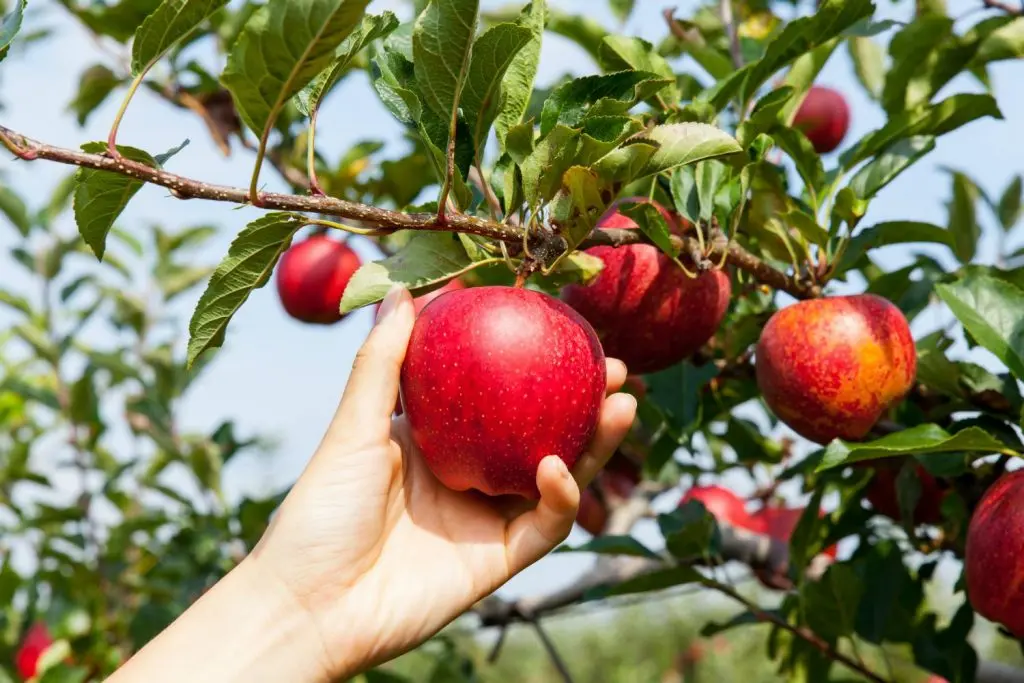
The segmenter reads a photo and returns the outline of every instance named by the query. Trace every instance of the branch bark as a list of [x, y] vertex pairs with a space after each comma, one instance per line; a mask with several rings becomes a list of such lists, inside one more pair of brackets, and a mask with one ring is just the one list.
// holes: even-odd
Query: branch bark
[[[474, 234], [509, 243], [513, 251], [523, 244], [523, 228], [507, 223], [500, 223], [478, 217], [449, 212], [440, 223], [434, 214], [407, 214], [331, 197], [263, 192], [257, 198], [259, 208], [274, 210], [304, 212], [339, 217], [357, 221], [386, 230], [412, 230], [449, 231]], [[0, 140], [13, 154], [26, 161], [39, 159], [115, 173], [167, 188], [179, 199], [201, 199], [247, 204], [252, 204], [249, 189], [213, 184], [188, 178], [124, 158], [114, 159], [107, 156], [58, 147], [28, 137], [0, 125]], [[786, 292], [797, 298], [809, 298], [821, 295], [820, 287], [779, 271], [736, 244], [726, 247], [714, 246], [709, 258], [721, 258], [767, 285]], [[596, 230], [581, 244], [581, 248], [602, 244], [615, 246], [650, 241], [638, 230], [610, 230]], [[675, 237], [681, 249], [688, 249], [693, 237]]]

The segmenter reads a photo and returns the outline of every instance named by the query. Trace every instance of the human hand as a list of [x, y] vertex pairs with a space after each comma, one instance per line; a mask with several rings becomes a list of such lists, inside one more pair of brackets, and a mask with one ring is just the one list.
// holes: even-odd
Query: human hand
[[[268, 576], [281, 583], [316, 625], [325, 655], [323, 666], [327, 679], [348, 676], [414, 647], [564, 540], [573, 525], [581, 489], [593, 479], [628, 431], [635, 413], [636, 400], [626, 393], [606, 397], [593, 441], [570, 475], [561, 459], [552, 454], [541, 462], [536, 478], [541, 497], [538, 502], [490, 498], [477, 492], [458, 492], [445, 488], [430, 472], [414, 444], [405, 417], [391, 418], [398, 393], [400, 370], [415, 317], [410, 295], [405, 289], [392, 291], [381, 307], [379, 321], [359, 353], [339, 408], [322, 442], [251, 557]], [[616, 391], [625, 380], [626, 368], [620, 361], [608, 360], [608, 392]]]
[[[227, 681], [317, 683], [345, 679], [416, 646], [564, 540], [575, 519], [581, 490], [592, 480], [627, 433], [635, 415], [636, 401], [630, 394], [611, 393], [604, 401], [595, 435], [571, 473], [556, 454], [544, 458], [537, 469], [538, 502], [517, 497], [491, 498], [475, 491], [457, 492], [444, 487], [430, 472], [412, 440], [405, 418], [391, 419], [399, 389], [400, 371], [415, 317], [410, 293], [394, 289], [382, 304], [376, 325], [358, 354], [341, 402], [322, 442], [253, 552], [164, 632], [135, 655], [107, 683], [223, 682]], [[607, 392], [615, 392], [626, 379], [626, 367], [616, 359], [607, 361]]]

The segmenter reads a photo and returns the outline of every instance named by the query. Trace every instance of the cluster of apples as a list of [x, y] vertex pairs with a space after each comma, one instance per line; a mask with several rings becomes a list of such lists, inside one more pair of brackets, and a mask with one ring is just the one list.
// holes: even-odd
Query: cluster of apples
[[[594, 432], [605, 387], [605, 354], [624, 361], [632, 374], [656, 372], [688, 358], [715, 334], [727, 312], [731, 294], [729, 275], [716, 268], [691, 278], [657, 248], [647, 243], [616, 247], [598, 246], [587, 251], [603, 261], [604, 268], [592, 284], [567, 286], [559, 299], [533, 290], [499, 286], [467, 288], [457, 280], [416, 300], [417, 318], [402, 371], [399, 411], [406, 413], [415, 441], [434, 474], [451, 489], [536, 497], [535, 472], [542, 457], [556, 453], [572, 468]], [[836, 438], [859, 441], [909, 391], [916, 373], [916, 349], [907, 321], [898, 308], [879, 296], [863, 294], [799, 302], [777, 312], [765, 326], [755, 352], [756, 378], [765, 401], [777, 417], [802, 436], [823, 445]], [[320, 234], [294, 245], [282, 258], [278, 271], [278, 289], [285, 311], [301, 321], [324, 324], [340, 321], [339, 301], [360, 260], [349, 246]], [[996, 563], [1024, 556], [1024, 543], [1017, 535], [999, 544], [998, 539], [1024, 524], [1024, 483], [993, 490], [972, 522], [968, 547], [968, 580], [982, 572], [970, 569], [973, 555]], [[684, 500], [699, 498], [720, 520], [787, 541], [802, 510], [768, 506], [749, 516], [741, 499], [722, 488], [692, 489]], [[839, 146], [849, 127], [849, 108], [840, 93], [818, 86], [811, 88], [793, 120], [820, 154]], [[626, 497], [639, 480], [637, 471], [611, 465], [581, 500], [579, 524], [597, 534], [606, 526], [609, 499]], [[1013, 590], [992, 589], [992, 582], [970, 591], [985, 616], [1017, 614], [1000, 622], [1024, 635], [1024, 585]], [[876, 470], [866, 497], [879, 514], [900, 518], [895, 483], [898, 465], [868, 465]], [[914, 524], [938, 524], [946, 486], [919, 467], [922, 494], [914, 511]], [[638, 229], [635, 223], [614, 206], [597, 227]], [[675, 234], [692, 228], [685, 219], [653, 202]], [[619, 203], [651, 200], [631, 197]]]

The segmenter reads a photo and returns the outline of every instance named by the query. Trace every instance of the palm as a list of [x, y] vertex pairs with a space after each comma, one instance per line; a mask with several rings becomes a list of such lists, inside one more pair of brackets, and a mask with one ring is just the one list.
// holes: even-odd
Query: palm
[[[537, 472], [541, 501], [491, 498], [474, 491], [458, 492], [448, 489], [430, 472], [412, 439], [406, 418], [389, 418], [398, 389], [397, 363], [391, 362], [392, 376], [382, 376], [379, 368], [355, 368], [337, 414], [316, 455], [291, 492], [262, 542], [268, 558], [281, 558], [274, 569], [292, 594], [319, 622], [326, 652], [362, 652], [365, 665], [381, 661], [421, 642], [547, 552], [569, 533], [579, 499], [578, 485], [586, 486], [614, 450], [632, 422], [636, 402], [624, 394], [607, 397], [593, 441], [570, 475], [557, 457], [544, 458]], [[608, 366], [608, 391], [618, 390], [625, 378], [625, 366], [614, 360]], [[345, 619], [347, 614], [375, 615], [355, 628]], [[397, 340], [403, 353], [409, 330], [405, 328]], [[404, 323], [411, 329], [411, 315]]]

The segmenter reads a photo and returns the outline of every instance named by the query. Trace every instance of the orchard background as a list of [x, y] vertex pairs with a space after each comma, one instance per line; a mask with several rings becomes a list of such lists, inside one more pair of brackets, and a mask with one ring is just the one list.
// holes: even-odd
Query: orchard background
[[[422, 648], [364, 677], [369, 681], [1024, 681], [1021, 642], [973, 611], [962, 574], [967, 524], [986, 488], [1004, 472], [1019, 468], [1024, 377], [1024, 231], [1021, 228], [1020, 132], [1024, 129], [1024, 11], [1016, 2], [538, 2], [271, 0], [260, 4], [202, 0], [7, 1], [0, 30], [0, 680], [99, 681], [178, 614], [251, 548], [317, 442], [372, 318], [371, 306], [328, 326], [302, 325], [283, 314], [269, 271], [291, 239], [296, 244], [314, 229], [345, 237], [364, 263], [406, 249], [412, 256], [366, 271], [346, 289], [345, 308], [374, 303], [393, 279], [418, 287], [420, 294], [459, 273], [466, 284], [513, 283], [514, 270], [548, 269], [570, 247], [604, 241], [651, 241], [693, 268], [705, 258], [733, 280], [729, 310], [719, 332], [688, 359], [630, 385], [642, 395], [639, 423], [616, 462], [643, 477], [610, 492], [594, 487], [609, 518], [596, 539], [575, 529], [568, 543]], [[794, 297], [875, 292], [900, 306], [917, 340], [917, 383], [860, 442], [816, 444], [798, 437], [763, 407], [752, 363], [753, 346], [774, 308], [788, 306]], [[819, 156], [789, 123], [812, 82], [839, 90], [852, 112], [839, 150]], [[640, 230], [591, 231], [614, 197], [649, 196], [699, 225], [671, 238], [656, 211], [626, 209]], [[1007, 543], [984, 588], [1023, 610], [1024, 548]], [[601, 264], [575, 250], [548, 274], [532, 273], [526, 284], [550, 292], [574, 280], [595, 278]], [[779, 505], [806, 510], [794, 532], [775, 539], [744, 517]], [[887, 517], [863, 500], [878, 475], [851, 460], [886, 457], [894, 508]], [[339, 75], [318, 114], [313, 162], [323, 196], [310, 191], [308, 113], [316, 108], [318, 73]], [[724, 486], [747, 501], [731, 509], [678, 501], [695, 486]], [[940, 490], [939, 515], [918, 526], [899, 522]], [[230, 305], [209, 303], [226, 283], [210, 273], [228, 253]], [[439, 114], [459, 103], [453, 165], [446, 155], [450, 121]], [[271, 93], [253, 94], [251, 84], [259, 69], [275, 76]], [[452, 205], [437, 219], [437, 199], [450, 169]], [[489, 31], [472, 50], [466, 19]], [[107, 147], [114, 126], [124, 162], [113, 159]], [[552, 94], [564, 80], [609, 73]], [[1002, 515], [1024, 539], [1024, 515]], [[141, 85], [119, 116], [134, 76]], [[238, 190], [226, 198], [200, 181]], [[837, 562], [820, 553], [838, 542]]]

